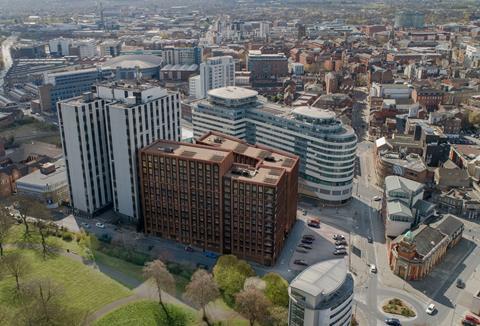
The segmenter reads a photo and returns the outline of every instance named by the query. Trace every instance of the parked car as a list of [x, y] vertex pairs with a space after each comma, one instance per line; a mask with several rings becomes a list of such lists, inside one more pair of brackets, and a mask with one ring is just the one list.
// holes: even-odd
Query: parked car
[[370, 266], [370, 272], [373, 273], [377, 273], [377, 270], [376, 265], [372, 264]]
[[332, 253], [335, 255], [346, 255], [347, 253], [347, 251], [345, 250], [336, 250]]
[[374, 196], [373, 199], [375, 201], [380, 201], [381, 199], [381, 197], [379, 196]]
[[346, 246], [342, 245], [339, 245], [335, 246], [336, 251], [337, 250], [341, 250], [341, 249], [345, 250], [346, 248]]
[[426, 313], [430, 315], [431, 315], [435, 312], [436, 308], [434, 304], [432, 303], [428, 305], [426, 309]]
[[296, 247], [296, 251], [300, 253], [308, 253], [308, 250], [302, 247], [298, 247], [297, 249]]
[[304, 216], [307, 215], [307, 210], [303, 210], [303, 214]]
[[401, 324], [399, 320], [400, 319], [392, 318], [387, 318], [389, 319], [385, 319], [385, 324], [392, 326], [401, 326]]
[[462, 321], [462, 325], [467, 326], [476, 326], [477, 324], [473, 322], [466, 319], [463, 319]]
[[302, 239], [301, 242], [305, 244], [312, 244], [313, 242], [313, 240], [306, 239]]
[[310, 227], [316, 228], [320, 228], [320, 224], [319, 223], [310, 221], [307, 225]]
[[211, 252], [206, 252], [205, 255], [206, 257], [215, 259], [218, 258], [218, 254]]
[[470, 315], [466, 315], [465, 318], [465, 320], [475, 323], [476, 325], [480, 324], [480, 319], [474, 316]]
[[301, 244], [298, 245], [298, 247], [299, 247], [310, 250], [311, 248], [312, 250], [312, 246], [309, 246], [311, 245], [301, 243]]
[[102, 228], [105, 228], [105, 225], [103, 223], [99, 222], [98, 221], [95, 225], [96, 227], [104, 229]]
[[314, 235], [306, 234], [308, 235], [303, 235], [303, 237], [301, 238], [313, 241], [315, 240], [315, 236]]
[[86, 229], [90, 228], [90, 225], [88, 223], [84, 222], [80, 224]]
[[373, 243], [373, 238], [370, 236], [368, 236], [367, 239], [368, 243]]
[[336, 242], [335, 240], [335, 245], [347, 245], [347, 244], [346, 240], [337, 240]]
[[294, 259], [294, 264], [298, 265], [307, 266], [308, 266], [308, 264], [305, 260], [301, 259], [296, 259], [295, 261]]
[[338, 234], [334, 234], [333, 237], [334, 240], [343, 240], [346, 238], [342, 235]]
[[186, 246], [185, 245], [184, 250], [188, 252], [193, 252], [194, 251], [192, 247], [190, 246]]
[[465, 283], [462, 279], [458, 278], [456, 282], [456, 286], [457, 288], [464, 289], [465, 287]]

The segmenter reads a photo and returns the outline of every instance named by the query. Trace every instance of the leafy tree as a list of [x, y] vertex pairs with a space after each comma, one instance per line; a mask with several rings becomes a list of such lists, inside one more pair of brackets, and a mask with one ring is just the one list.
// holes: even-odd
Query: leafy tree
[[287, 307], [289, 302], [288, 291], [288, 282], [279, 275], [275, 273], [268, 273], [262, 278], [266, 283], [265, 294], [268, 299], [276, 306]]
[[250, 326], [254, 326], [255, 322], [260, 322], [268, 320], [268, 311], [271, 306], [271, 304], [262, 291], [252, 287], [250, 287], [242, 291], [235, 296], [236, 300], [236, 308], [239, 313], [249, 320]]
[[28, 273], [30, 269], [30, 264], [24, 256], [16, 252], [7, 254], [1, 258], [0, 264], [0, 268], [4, 275], [5, 274], [11, 276], [15, 278], [17, 291], [20, 290], [20, 279], [24, 277]]
[[231, 305], [234, 303], [234, 297], [236, 293], [240, 292], [243, 288], [244, 283], [247, 278], [255, 275], [255, 273], [250, 265], [246, 262], [237, 258], [233, 255], [224, 255], [219, 258], [213, 270], [214, 279], [221, 290], [226, 302]]
[[168, 320], [171, 320], [171, 317], [163, 301], [162, 295], [162, 291], [169, 293], [173, 293], [175, 289], [175, 281], [173, 277], [168, 270], [166, 266], [162, 261], [158, 259], [147, 263], [143, 269], [143, 273], [145, 278], [151, 280], [155, 284], [158, 291], [159, 298], [159, 302], [166, 315]]
[[185, 297], [201, 308], [203, 313], [203, 319], [209, 326], [210, 324], [206, 315], [205, 307], [209, 302], [213, 301], [219, 297], [220, 293], [218, 287], [213, 278], [211, 274], [206, 271], [202, 269], [198, 269], [193, 275], [190, 283], [186, 287]]
[[4, 207], [0, 207], [0, 257], [2, 257], [4, 253], [3, 249], [3, 245], [6, 238], [10, 230], [13, 225], [13, 220], [10, 215], [9, 211], [5, 208]]
[[277, 326], [288, 326], [288, 309], [284, 307], [276, 306], [274, 306], [269, 309], [269, 325], [271, 324]]

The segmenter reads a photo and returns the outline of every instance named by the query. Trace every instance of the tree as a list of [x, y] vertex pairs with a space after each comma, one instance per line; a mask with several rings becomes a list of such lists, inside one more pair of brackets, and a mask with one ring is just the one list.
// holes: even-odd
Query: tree
[[254, 323], [257, 321], [261, 322], [268, 319], [268, 311], [271, 306], [271, 304], [262, 291], [261, 291], [252, 287], [244, 290], [239, 293], [235, 295], [236, 301], [236, 305], [237, 311], [249, 320], [250, 326], [254, 326]]
[[289, 302], [288, 289], [288, 282], [279, 275], [275, 273], [268, 273], [262, 278], [266, 283], [265, 293], [266, 297], [270, 300], [273, 305], [284, 307], [287, 307]]
[[145, 278], [151, 280], [155, 284], [158, 291], [159, 298], [159, 302], [166, 315], [168, 320], [171, 320], [169, 313], [163, 301], [162, 295], [162, 291], [169, 293], [173, 293], [175, 289], [175, 280], [166, 267], [166, 265], [160, 260], [158, 259], [147, 263], [143, 269], [143, 273]]
[[270, 315], [269, 322], [269, 326], [271, 324], [277, 326], [288, 326], [288, 309], [284, 307], [276, 306], [274, 306], [269, 309], [269, 317]]
[[242, 290], [245, 281], [248, 277], [255, 276], [253, 269], [247, 262], [240, 260], [233, 255], [224, 255], [219, 258], [213, 270], [214, 278], [222, 293], [227, 304], [233, 305], [235, 294]]
[[185, 297], [192, 301], [193, 303], [201, 308], [203, 313], [203, 319], [209, 326], [210, 324], [206, 315], [205, 307], [209, 302], [213, 301], [219, 297], [220, 293], [218, 287], [213, 278], [211, 274], [206, 271], [202, 269], [198, 269], [193, 275], [190, 282], [186, 288]]
[[49, 278], [42, 278], [33, 280], [23, 286], [21, 293], [22, 307], [20, 310], [18, 318], [21, 323], [26, 325], [47, 326], [75, 325], [79, 323], [82, 318], [80, 318], [81, 315], [66, 305], [64, 301], [64, 291], [62, 287]]
[[24, 225], [25, 229], [24, 237], [26, 238], [30, 237], [30, 230], [28, 222], [29, 217], [34, 217], [38, 219], [42, 219], [47, 220], [50, 216], [48, 210], [44, 204], [30, 198], [18, 195], [13, 198], [13, 205], [16, 210], [18, 210], [20, 219]]
[[9, 210], [3, 207], [0, 207], [0, 257], [3, 257], [4, 252], [3, 249], [3, 245], [6, 238], [10, 230], [13, 225], [13, 220], [10, 215]]
[[30, 269], [30, 265], [26, 258], [22, 255], [16, 252], [14, 252], [9, 254], [2, 257], [0, 267], [1, 265], [2, 272], [15, 278], [17, 290], [20, 290], [20, 279], [27, 274]]

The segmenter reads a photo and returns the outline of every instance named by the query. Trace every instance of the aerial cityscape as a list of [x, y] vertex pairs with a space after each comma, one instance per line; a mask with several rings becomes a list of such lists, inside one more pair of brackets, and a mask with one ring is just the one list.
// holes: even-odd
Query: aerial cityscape
[[362, 0], [335, 1], [323, 0], [81, 0], [0, 0], [0, 326], [425, 326], [480, 325], [480, 0], [396, 1]]

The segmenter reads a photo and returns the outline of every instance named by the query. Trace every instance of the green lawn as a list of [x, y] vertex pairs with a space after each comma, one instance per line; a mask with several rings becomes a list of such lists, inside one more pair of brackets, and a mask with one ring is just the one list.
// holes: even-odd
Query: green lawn
[[153, 301], [138, 301], [121, 307], [111, 312], [96, 322], [94, 326], [128, 326], [132, 325], [139, 326], [187, 326], [196, 324], [196, 318], [192, 312], [185, 310], [178, 306], [172, 305], [168, 305], [168, 309], [172, 317], [173, 321], [169, 323], [162, 309], [158, 303]]
[[[138, 281], [143, 282], [144, 280], [142, 273], [142, 269], [143, 267], [126, 261], [115, 257], [110, 256], [97, 250], [94, 250], [94, 258], [97, 264], [101, 264], [117, 271], [128, 277]], [[122, 282], [119, 278], [117, 281]], [[126, 285], [128, 288], [128, 284], [123, 284]]]

